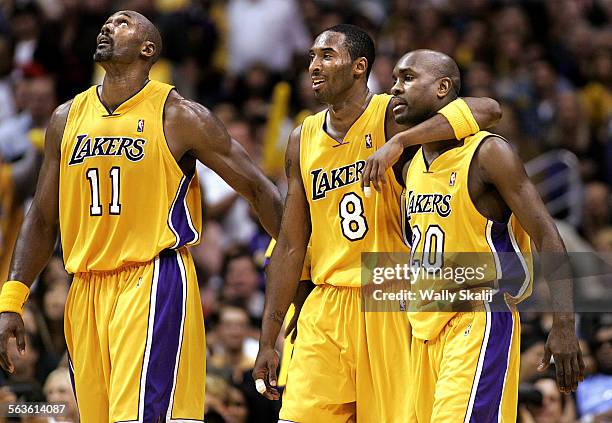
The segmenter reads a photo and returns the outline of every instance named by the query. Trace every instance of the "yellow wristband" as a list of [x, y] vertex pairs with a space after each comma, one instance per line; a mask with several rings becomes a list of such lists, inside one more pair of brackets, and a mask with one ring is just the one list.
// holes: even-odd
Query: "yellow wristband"
[[29, 295], [30, 290], [28, 286], [19, 281], [6, 281], [3, 285], [0, 294], [0, 313], [5, 312], [15, 312], [22, 316], [24, 305]]
[[457, 98], [437, 112], [446, 117], [454, 131], [455, 137], [459, 140], [471, 135], [476, 134], [480, 129], [470, 109], [465, 101], [461, 98]]

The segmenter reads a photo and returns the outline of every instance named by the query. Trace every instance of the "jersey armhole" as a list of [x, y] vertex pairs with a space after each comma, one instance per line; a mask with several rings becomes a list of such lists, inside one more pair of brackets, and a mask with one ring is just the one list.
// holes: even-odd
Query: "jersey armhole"
[[485, 219], [495, 223], [505, 224], [509, 223], [513, 215], [511, 210], [508, 218], [505, 222], [501, 222], [484, 215], [478, 208], [475, 202], [472, 197], [469, 187], [469, 180], [471, 167], [474, 160], [478, 153], [481, 146], [490, 139], [498, 138], [508, 143], [508, 140], [503, 137], [496, 134], [489, 133], [480, 140], [473, 153], [468, 166], [468, 170], [465, 181], [468, 197], [469, 202], [475, 211], [481, 216]]

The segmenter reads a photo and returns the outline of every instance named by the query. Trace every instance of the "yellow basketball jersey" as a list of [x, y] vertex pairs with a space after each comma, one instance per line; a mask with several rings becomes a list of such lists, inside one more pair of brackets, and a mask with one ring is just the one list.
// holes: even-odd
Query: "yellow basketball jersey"
[[[425, 311], [432, 303], [430, 298], [423, 298], [421, 292], [431, 289], [431, 285], [450, 291], [454, 289], [456, 293], [465, 288], [492, 288], [494, 293], [503, 294], [503, 299], [516, 304], [530, 295], [532, 284], [532, 270], [530, 238], [513, 214], [508, 222], [497, 222], [486, 218], [477, 210], [470, 197], [468, 189], [468, 171], [473, 156], [478, 146], [490, 133], [481, 131], [464, 139], [463, 145], [444, 152], [426, 167], [422, 148], [418, 151], [411, 163], [407, 174], [406, 197], [406, 208], [412, 233], [411, 248], [411, 264], [425, 268], [451, 268], [455, 271], [450, 284], [436, 285], [436, 278], [419, 277], [412, 289], [418, 294], [417, 301], [411, 304], [410, 311], [418, 310], [409, 314], [413, 335], [422, 339], [434, 339], [455, 313]], [[460, 279], [458, 270], [462, 266]]]
[[314, 283], [358, 287], [361, 283], [361, 252], [404, 252], [408, 251], [403, 239], [400, 208], [402, 188], [396, 181], [392, 169], [387, 170], [386, 183], [381, 194], [374, 192], [370, 198], [365, 198], [360, 187], [360, 180], [366, 159], [385, 143], [385, 114], [390, 95], [374, 95], [363, 113], [348, 131], [342, 143], [332, 139], [324, 129], [326, 110], [305, 119], [301, 129], [300, 162], [303, 181], [310, 208], [312, 229], [311, 242], [311, 276]]
[[127, 264], [152, 260], [161, 250], [198, 243], [200, 237], [201, 221], [200, 193], [195, 169], [185, 176], [169, 150], [163, 128], [163, 112], [166, 99], [173, 87], [157, 81], [149, 81], [144, 88], [119, 106], [113, 113], [109, 112], [100, 100], [95, 86], [75, 97], [69, 112], [61, 146], [60, 191], [60, 226], [65, 266], [70, 273], [113, 270]]

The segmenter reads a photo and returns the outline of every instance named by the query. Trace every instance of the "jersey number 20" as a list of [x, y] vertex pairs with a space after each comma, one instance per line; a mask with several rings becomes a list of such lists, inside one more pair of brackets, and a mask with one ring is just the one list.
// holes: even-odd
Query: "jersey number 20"
[[443, 258], [445, 239], [445, 235], [442, 229], [438, 225], [432, 224], [427, 229], [425, 233], [424, 242], [421, 259], [415, 258], [422, 236], [420, 228], [415, 224], [412, 228], [412, 236], [410, 262], [413, 266], [418, 267], [422, 264], [425, 268], [438, 268], [443, 266]]
[[[103, 214], [103, 210], [100, 198], [99, 177], [99, 172], [98, 168], [89, 168], [86, 172], [86, 177], [89, 181], [90, 185], [91, 194], [90, 215], [95, 216], [100, 216]], [[111, 202], [109, 205], [109, 214], [114, 215], [119, 215], [121, 211], [120, 196], [120, 168], [115, 166], [111, 168], [109, 174], [112, 184]]]

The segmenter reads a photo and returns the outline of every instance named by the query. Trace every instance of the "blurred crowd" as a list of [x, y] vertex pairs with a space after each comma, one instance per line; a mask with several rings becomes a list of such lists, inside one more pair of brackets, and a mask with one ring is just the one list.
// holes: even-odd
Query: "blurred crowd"
[[[0, 8], [0, 277], [5, 278], [15, 237], [34, 188], [41, 161], [44, 131], [54, 107], [102, 80], [103, 73], [92, 61], [96, 37], [104, 21], [114, 11], [126, 8], [142, 12], [160, 28], [164, 44], [162, 58], [152, 70], [152, 78], [174, 84], [183, 96], [197, 100], [213, 111], [283, 192], [286, 186], [282, 169], [284, 148], [289, 131], [307, 115], [322, 109], [312, 96], [307, 52], [316, 34], [337, 23], [353, 23], [366, 29], [376, 41], [377, 55], [368, 85], [374, 92], [389, 92], [394, 64], [404, 53], [417, 48], [432, 48], [454, 56], [462, 71], [462, 96], [489, 96], [501, 102], [504, 117], [495, 130], [513, 143], [526, 163], [549, 152], [564, 151], [573, 159], [572, 206], [577, 212], [553, 209], [569, 251], [612, 253], [612, 2], [608, 0], [493, 1], [479, 0], [54, 0], [2, 0]], [[249, 373], [255, 359], [264, 301], [264, 253], [270, 239], [255, 218], [248, 204], [215, 174], [202, 166], [199, 171], [205, 211], [205, 225], [201, 244], [192, 249], [197, 266], [208, 343], [207, 422], [274, 422], [279, 406], [257, 395]], [[563, 395], [555, 388], [554, 375], [536, 373], [551, 322], [550, 313], [523, 314], [520, 414], [521, 422], [612, 422], [612, 313], [582, 313], [577, 320], [588, 377], [575, 395]], [[13, 374], [0, 374], [0, 403], [23, 401], [63, 401], [70, 409], [65, 421], [78, 421], [70, 384], [63, 333], [63, 309], [71, 279], [64, 270], [59, 249], [33, 288], [24, 316], [28, 336], [26, 354], [20, 357], [13, 342], [10, 353], [16, 368]]]

